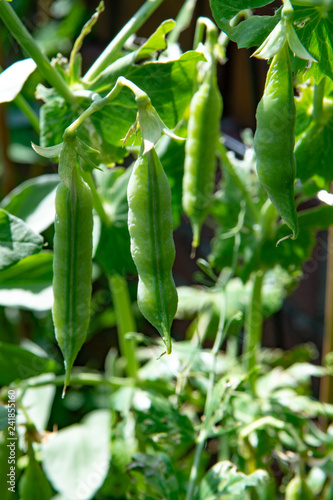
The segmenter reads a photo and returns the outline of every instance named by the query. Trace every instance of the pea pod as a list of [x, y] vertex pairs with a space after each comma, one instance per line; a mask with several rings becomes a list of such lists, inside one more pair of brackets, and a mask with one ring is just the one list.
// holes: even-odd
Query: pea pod
[[185, 147], [185, 158], [183, 184], [183, 197], [182, 201], [184, 212], [189, 218], [193, 229], [193, 238], [192, 247], [196, 248], [199, 244], [201, 228], [211, 203], [215, 183], [216, 161], [216, 145], [219, 135], [219, 127], [222, 111], [222, 99], [217, 84], [215, 72], [212, 68], [209, 73], [191, 100], [188, 127], [188, 134]]
[[286, 42], [280, 51], [274, 56], [268, 72], [263, 96], [257, 108], [257, 127], [254, 139], [254, 146], [257, 158], [257, 172], [259, 180], [266, 190], [271, 201], [279, 214], [292, 231], [292, 239], [296, 239], [298, 235], [298, 221], [294, 195], [294, 183], [296, 172], [296, 163], [294, 153], [294, 147], [295, 143], [294, 134], [296, 115], [291, 68], [288, 46]]
[[171, 192], [169, 182], [154, 148], [137, 159], [130, 178], [127, 191], [129, 208], [128, 217], [128, 224], [131, 240], [131, 253], [139, 275], [138, 294], [138, 306], [143, 315], [159, 332], [166, 346], [167, 352], [171, 353], [171, 337], [170, 332], [173, 319], [176, 313], [178, 298], [172, 275], [172, 268], [175, 257], [175, 249], [173, 239], [173, 224], [171, 210]]
[[52, 312], [57, 340], [64, 357], [66, 373], [65, 387], [68, 385], [72, 366], [79, 351], [85, 340], [90, 320], [92, 258], [92, 230], [93, 226], [92, 205], [92, 195], [90, 189], [84, 181], [74, 165], [71, 178], [70, 187], [61, 182], [56, 190], [56, 210], [54, 243], [53, 282], [54, 303]]

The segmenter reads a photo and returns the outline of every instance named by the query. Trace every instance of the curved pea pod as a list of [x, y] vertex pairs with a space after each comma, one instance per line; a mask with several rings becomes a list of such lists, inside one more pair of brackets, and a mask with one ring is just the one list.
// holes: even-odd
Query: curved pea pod
[[53, 282], [54, 305], [52, 311], [56, 337], [64, 358], [66, 373], [65, 388], [70, 382], [70, 372], [76, 357], [85, 340], [90, 320], [92, 260], [92, 232], [93, 226], [92, 203], [92, 195], [90, 189], [74, 167], [72, 174], [72, 180], [68, 188], [62, 181], [58, 186], [55, 199], [56, 210], [54, 243]]
[[191, 100], [188, 127], [188, 134], [185, 147], [185, 158], [183, 184], [183, 194], [182, 203], [184, 212], [189, 218], [192, 226], [193, 234], [192, 248], [196, 248], [199, 244], [201, 228], [211, 203], [215, 185], [216, 161], [216, 144], [219, 138], [220, 122], [222, 111], [222, 99], [217, 84], [215, 75], [210, 75], [201, 85]]
[[143, 315], [159, 332], [166, 346], [168, 355], [172, 351], [170, 330], [177, 308], [178, 298], [172, 274], [172, 268], [175, 257], [175, 250], [173, 238], [173, 224], [171, 210], [171, 192], [169, 182], [154, 148], [144, 155], [139, 157], [135, 164], [129, 181], [127, 194], [129, 210], [128, 215], [128, 224], [131, 241], [131, 253], [139, 275], [138, 294], [138, 306]]
[[298, 235], [298, 221], [294, 195], [294, 183], [296, 172], [296, 164], [294, 152], [295, 139], [294, 134], [296, 115], [289, 50], [286, 42], [281, 50], [274, 56], [267, 75], [264, 93], [258, 106], [256, 115], [257, 127], [254, 139], [254, 147], [257, 158], [257, 174], [261, 183], [266, 190], [271, 201], [279, 214], [292, 231], [292, 239], [296, 239]]

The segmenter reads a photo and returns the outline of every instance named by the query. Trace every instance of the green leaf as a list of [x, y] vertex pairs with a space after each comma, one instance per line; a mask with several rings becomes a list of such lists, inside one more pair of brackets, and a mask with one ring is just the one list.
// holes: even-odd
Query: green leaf
[[33, 59], [29, 58], [16, 62], [9, 67], [0, 74], [0, 103], [8, 102], [13, 101], [16, 97], [21, 91], [24, 84], [30, 75], [36, 68], [37, 66]]
[[42, 147], [37, 145], [33, 143], [31, 143], [31, 145], [35, 152], [39, 155], [46, 158], [54, 158], [60, 155], [61, 151], [63, 147], [63, 143], [57, 144], [53, 146], [47, 147]]
[[159, 157], [168, 178], [172, 192], [171, 209], [172, 207], [173, 225], [175, 230], [180, 224], [183, 211], [182, 206], [182, 180], [184, 171], [185, 149], [185, 143], [180, 141], [176, 141], [172, 139], [167, 135], [163, 135], [156, 146], [156, 151]]
[[95, 177], [105, 210], [111, 223], [112, 224], [118, 227], [122, 226], [127, 227], [128, 210], [127, 195], [127, 188], [132, 169], [132, 165], [126, 169], [117, 167], [105, 170], [102, 172], [96, 172]]
[[114, 225], [110, 226], [106, 226], [102, 224], [100, 240], [95, 255], [95, 259], [104, 269], [107, 274], [119, 274], [123, 276], [129, 273], [134, 275], [137, 273], [130, 251], [130, 240], [128, 228], [122, 225], [118, 227]]
[[59, 176], [56, 174], [47, 174], [25, 181], [13, 190], [1, 201], [0, 206], [8, 212], [24, 221], [31, 229], [37, 233], [42, 232], [53, 223], [55, 215], [55, 192], [59, 182]]
[[333, 109], [322, 118], [320, 122], [313, 120], [305, 131], [298, 139], [295, 146], [295, 153], [297, 168], [297, 176], [303, 183], [315, 176], [319, 176], [327, 182], [333, 181], [333, 145], [331, 141], [333, 130]]
[[39, 374], [57, 371], [59, 367], [54, 360], [44, 357], [39, 356], [16, 345], [0, 342], [0, 385], [7, 385], [17, 380], [22, 380], [39, 375]]
[[137, 491], [144, 493], [144, 496], [140, 495], [140, 499], [165, 500], [174, 500], [180, 498], [179, 491], [179, 487], [176, 475], [169, 457], [163, 453], [157, 453], [153, 455], [138, 453], [133, 456], [134, 460], [128, 468], [130, 473], [138, 483], [137, 486]]
[[231, 498], [236, 498], [234, 495], [241, 495], [241, 498], [245, 498], [244, 494], [247, 488], [251, 487], [258, 488], [265, 482], [268, 481], [269, 477], [267, 472], [259, 469], [250, 475], [246, 475], [238, 471], [235, 465], [228, 461], [222, 461], [214, 465], [208, 472], [200, 484], [198, 492], [195, 497], [195, 500], [216, 500], [225, 498], [225, 495], [233, 495]]
[[[224, 303], [226, 303], [225, 316], [226, 322], [234, 317], [239, 311], [245, 313], [250, 299], [251, 289], [251, 285], [250, 281], [244, 284], [240, 278], [234, 278], [229, 280], [224, 290], [221, 290], [218, 285], [214, 287], [189, 287], [183, 286], [177, 288], [179, 299], [177, 314], [177, 318], [189, 318], [210, 308], [214, 311], [215, 315], [219, 317], [221, 311]], [[270, 270], [266, 273], [263, 285], [263, 312], [266, 317], [280, 310], [285, 296], [285, 289], [290, 281], [288, 275], [279, 268]]]
[[34, 232], [20, 219], [10, 214], [4, 210], [0, 208], [0, 272], [18, 262], [22, 259], [28, 256], [38, 252], [42, 249], [43, 243], [43, 238]]
[[[52, 493], [51, 487], [40, 465], [36, 460], [33, 451], [29, 455], [29, 461], [28, 465], [20, 479], [19, 486], [19, 491], [21, 500], [50, 500]], [[30, 444], [31, 450], [33, 446]]]
[[137, 53], [136, 60], [145, 58], [149, 56], [153, 53], [160, 50], [165, 50], [167, 46], [166, 42], [165, 37], [174, 27], [176, 23], [172, 18], [163, 22], [157, 29], [148, 39], [138, 51]]
[[273, 2], [270, 0], [242, 0], [235, 2], [232, 0], [210, 0], [210, 3], [214, 19], [221, 30], [225, 32], [231, 40], [236, 42], [239, 48], [246, 48], [254, 46], [259, 46], [268, 36], [273, 30], [280, 19], [280, 12], [274, 16], [259, 16], [255, 15], [244, 20], [235, 26], [230, 25], [230, 21], [243, 10], [262, 7]]
[[13, 266], [0, 272], [0, 304], [6, 306], [10, 306], [42, 311], [51, 309], [53, 301], [52, 286], [53, 273], [52, 268], [53, 256], [53, 252], [41, 252], [41, 253], [27, 257], [23, 259]]
[[[326, 75], [333, 79], [333, 33], [332, 29], [333, 19], [333, 14], [332, 10], [327, 12], [323, 9], [299, 7], [295, 7], [294, 14], [294, 25], [298, 36], [301, 42], [316, 60], [318, 63], [311, 65], [306, 77], [313, 76], [318, 83], [322, 76]], [[300, 69], [304, 69], [306, 65], [306, 61], [300, 65]]]
[[102, 224], [100, 238], [95, 255], [95, 259], [104, 269], [109, 274], [119, 274], [123, 275], [137, 273], [130, 251], [130, 240], [127, 223], [128, 214], [127, 193], [127, 187], [132, 167], [128, 167], [126, 170], [121, 168], [113, 168], [103, 172], [95, 172], [95, 177], [104, 207], [112, 225], [108, 226]]
[[[151, 99], [153, 105], [165, 124], [171, 129], [180, 121], [191, 98], [193, 90], [193, 82], [196, 74], [197, 63], [205, 58], [202, 53], [194, 51], [189, 51], [176, 60], [164, 62], [148, 62], [139, 66], [132, 65], [119, 74], [112, 75], [109, 80], [101, 82], [97, 79], [88, 90], [104, 94], [111, 90], [116, 81], [118, 76], [124, 76], [140, 87]], [[93, 114], [78, 130], [79, 139], [100, 151], [99, 162], [109, 164], [113, 162], [120, 162], [128, 153], [122, 146], [123, 139], [136, 119], [137, 109], [133, 95], [128, 89], [124, 89], [113, 102], [107, 105], [100, 111]], [[61, 142], [64, 131], [77, 117], [63, 99], [53, 93], [47, 96], [47, 102], [41, 107], [41, 137], [40, 142], [42, 146], [50, 146]], [[81, 98], [80, 106], [84, 109], [92, 103], [86, 98]]]
[[153, 445], [165, 446], [169, 447], [171, 453], [174, 445], [180, 446], [184, 443], [192, 443], [195, 438], [194, 430], [190, 420], [186, 415], [182, 415], [166, 398], [152, 392], [137, 391], [133, 400], [133, 405], [137, 415], [137, 433], [144, 441], [149, 442]]
[[44, 471], [56, 491], [68, 498], [79, 498], [83, 500], [91, 499], [102, 485], [109, 470], [110, 456], [110, 412], [106, 410], [97, 410], [88, 414], [81, 423], [72, 425], [58, 431], [53, 438], [42, 444], [41, 452]]

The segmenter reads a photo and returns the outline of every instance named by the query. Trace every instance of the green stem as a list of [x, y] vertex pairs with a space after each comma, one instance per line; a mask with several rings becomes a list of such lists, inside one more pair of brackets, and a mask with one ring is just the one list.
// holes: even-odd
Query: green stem
[[18, 94], [14, 100], [14, 104], [23, 112], [28, 119], [35, 132], [39, 135], [40, 131], [39, 120], [38, 116], [30, 105], [22, 95]]
[[116, 274], [108, 277], [110, 289], [112, 294], [112, 298], [117, 318], [117, 322], [119, 346], [122, 357], [126, 360], [126, 373], [128, 377], [137, 378], [138, 364], [136, 357], [136, 343], [134, 340], [126, 338], [126, 334], [132, 332], [136, 331], [135, 321], [133, 316], [132, 307], [127, 284], [126, 279], [119, 275]]
[[201, 457], [204, 446], [208, 436], [208, 432], [213, 410], [211, 404], [215, 381], [216, 366], [217, 360], [217, 356], [222, 344], [225, 339], [227, 331], [224, 327], [225, 321], [225, 305], [221, 311], [221, 312], [218, 330], [211, 353], [213, 358], [210, 370], [209, 383], [204, 411], [204, 420], [198, 436], [197, 441], [194, 458], [187, 487], [186, 500], [193, 500], [200, 464]]
[[[333, 255], [331, 250], [333, 247], [333, 225], [328, 230], [327, 252], [326, 275], [325, 305], [324, 322], [324, 332], [322, 348], [322, 359], [324, 359], [326, 355], [333, 351]], [[333, 404], [333, 379], [332, 375], [327, 375], [322, 377], [320, 383], [320, 401], [323, 403]], [[333, 191], [333, 185], [331, 182], [330, 190], [331, 194]], [[327, 424], [326, 419], [322, 419], [323, 424]]]
[[[231, 19], [229, 23], [231, 27], [234, 27], [238, 25], [242, 18], [247, 19], [249, 19], [252, 15], [252, 11], [248, 9], [246, 10], [241, 11], [237, 14]], [[225, 50], [230, 42], [230, 39], [222, 30], [218, 38], [218, 44]]]
[[181, 32], [185, 30], [190, 24], [193, 14], [197, 0], [185, 0], [185, 1], [178, 14], [176, 20], [176, 24], [174, 28], [168, 36], [167, 38], [169, 43], [177, 43]]
[[[255, 368], [257, 360], [257, 353], [260, 346], [262, 331], [262, 324], [263, 320], [262, 311], [262, 298], [261, 296], [264, 273], [261, 269], [252, 276], [252, 290], [251, 297], [246, 316], [245, 326], [244, 347], [243, 357], [246, 363], [246, 369], [250, 372]], [[254, 389], [254, 379], [250, 375], [250, 383], [253, 391]]]
[[[71, 374], [71, 386], [78, 385], [96, 386], [105, 385], [115, 388], [126, 386], [131, 386], [135, 384], [135, 380], [128, 378], [114, 377], [110, 377], [106, 378], [100, 374], [88, 373], [81, 373], [77, 374]], [[64, 386], [65, 376], [64, 374], [48, 380], [30, 379], [22, 381], [12, 386], [14, 387], [27, 389], [28, 388], [40, 387], [49, 385], [60, 386]]]
[[193, 464], [191, 469], [190, 476], [187, 488], [186, 500], [192, 500], [194, 496], [194, 491], [198, 474], [200, 463], [201, 457], [205, 444], [207, 437], [206, 429], [201, 429], [198, 437], [195, 451]]
[[147, 0], [143, 5], [130, 20], [121, 30], [106, 48], [90, 68], [83, 78], [85, 82], [90, 82], [96, 78], [99, 74], [102, 71], [114, 60], [115, 60], [119, 52], [128, 38], [138, 30], [159, 6], [164, 0]]
[[245, 186], [239, 177], [234, 167], [227, 154], [226, 148], [223, 143], [219, 141], [217, 146], [218, 148], [218, 152], [220, 156], [222, 162], [227, 169], [229, 174], [232, 178], [237, 187], [241, 190], [244, 198], [246, 202], [247, 206], [252, 214], [255, 221], [259, 222], [260, 218], [260, 214], [253, 201], [250, 195]]
[[83, 27], [79, 36], [75, 41], [70, 55], [69, 62], [69, 72], [72, 82], [76, 81], [75, 80], [74, 70], [75, 66], [75, 61], [76, 57], [82, 46], [83, 42], [85, 38], [91, 31], [94, 26], [98, 20], [99, 16], [104, 10], [104, 2], [105, 1], [101, 0], [95, 12], [91, 18], [87, 21]]
[[23, 49], [36, 63], [40, 72], [47, 81], [64, 97], [67, 102], [74, 103], [75, 99], [64, 79], [60, 75], [51, 64], [49, 60], [42, 52], [40, 48], [32, 36], [23, 24], [11, 6], [8, 1], [0, 0], [0, 17], [12, 35]]
[[99, 195], [96, 189], [96, 187], [92, 177], [92, 174], [89, 172], [81, 171], [81, 174], [86, 183], [88, 184], [91, 190], [93, 199], [93, 205], [99, 217], [104, 225], [109, 226], [110, 224], [110, 220], [105, 211]]
[[199, 44], [199, 43], [203, 41], [204, 35], [206, 29], [206, 37], [207, 41], [211, 44], [216, 43], [218, 34], [218, 30], [216, 26], [209, 18], [203, 17], [199, 17], [197, 21], [195, 30], [193, 46], [194, 50], [196, 50]]
[[123, 77], [119, 77], [117, 80], [115, 85], [111, 91], [102, 99], [98, 94], [95, 95], [95, 99], [89, 107], [65, 130], [63, 137], [66, 138], [72, 137], [76, 135], [77, 129], [81, 126], [85, 119], [95, 112], [99, 111], [107, 104], [117, 97], [120, 92], [124, 86], [128, 87], [134, 94], [138, 102], [141, 100], [150, 100], [146, 93], [141, 90], [138, 86], [129, 80]]
[[325, 93], [326, 76], [320, 82], [319, 84], [315, 84], [314, 86], [313, 103], [313, 119], [317, 121], [321, 119], [323, 112], [323, 101]]

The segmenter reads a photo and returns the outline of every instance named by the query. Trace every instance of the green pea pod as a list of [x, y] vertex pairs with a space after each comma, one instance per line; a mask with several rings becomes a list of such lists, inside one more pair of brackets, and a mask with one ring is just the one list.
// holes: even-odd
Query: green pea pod
[[91, 191], [74, 166], [73, 170], [70, 187], [61, 182], [56, 190], [56, 210], [54, 243], [53, 282], [54, 303], [53, 308], [53, 318], [57, 340], [64, 357], [66, 373], [65, 389], [70, 380], [70, 372], [76, 357], [85, 340], [90, 319], [92, 260], [92, 230], [93, 226], [92, 205], [92, 196]]
[[201, 228], [211, 203], [215, 184], [216, 162], [216, 144], [218, 140], [222, 110], [222, 99], [217, 84], [215, 71], [211, 70], [208, 75], [192, 98], [190, 106], [190, 115], [188, 125], [188, 134], [185, 147], [185, 158], [183, 184], [183, 196], [182, 201], [184, 213], [189, 217], [192, 226], [193, 234], [192, 248], [196, 248], [199, 244]]
[[263, 96], [257, 108], [257, 127], [254, 139], [254, 146], [257, 158], [257, 172], [259, 180], [266, 190], [271, 201], [279, 214], [292, 231], [292, 239], [296, 239], [298, 235], [298, 221], [294, 195], [294, 183], [296, 172], [296, 163], [294, 153], [295, 138], [294, 134], [296, 115], [291, 68], [288, 46], [286, 42], [281, 50], [274, 56], [268, 72]]
[[143, 315], [159, 332], [166, 346], [167, 354], [172, 351], [170, 330], [177, 308], [178, 297], [172, 275], [172, 268], [175, 257], [175, 249], [173, 239], [173, 223], [171, 211], [171, 192], [169, 182], [154, 148], [144, 155], [139, 157], [135, 164], [129, 181], [127, 194], [129, 207], [128, 218], [128, 224], [131, 240], [131, 253], [139, 275], [138, 294], [138, 306]]

